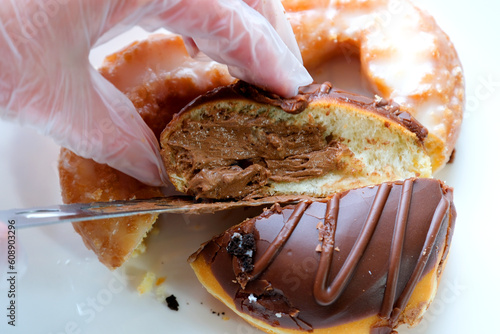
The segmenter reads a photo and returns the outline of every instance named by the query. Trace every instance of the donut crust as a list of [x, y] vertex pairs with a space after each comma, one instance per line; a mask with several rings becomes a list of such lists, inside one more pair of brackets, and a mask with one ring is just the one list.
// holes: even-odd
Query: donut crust
[[[180, 36], [156, 34], [141, 42], [135, 42], [121, 50], [107, 57], [99, 72], [126, 95], [132, 102], [147, 124], [158, 137], [165, 126], [182, 107], [194, 98], [213, 88], [231, 83], [234, 79], [229, 74], [224, 66], [210, 62], [201, 62], [191, 59]], [[145, 199], [163, 196], [162, 189], [145, 185], [133, 178], [120, 172], [109, 166], [79, 156], [67, 149], [62, 148], [60, 153], [58, 167], [63, 203], [88, 203], [98, 201]], [[87, 222], [73, 223], [74, 229], [82, 238], [86, 246], [96, 254], [101, 262], [110, 269], [114, 269], [124, 264], [134, 253], [143, 250], [143, 240], [157, 218], [158, 214], [152, 214], [113, 219], [104, 219]]]
[[408, 1], [380, 0], [339, 0], [331, 1], [281, 0], [284, 6], [294, 31], [306, 68], [313, 69], [336, 55], [342, 55], [346, 57], [359, 56], [361, 63], [361, 71], [367, 79], [373, 93], [402, 105], [430, 131], [425, 144], [432, 161], [433, 172], [437, 172], [448, 162], [453, 151], [461, 128], [465, 98], [463, 69], [456, 51], [449, 38], [436, 23], [433, 17]]

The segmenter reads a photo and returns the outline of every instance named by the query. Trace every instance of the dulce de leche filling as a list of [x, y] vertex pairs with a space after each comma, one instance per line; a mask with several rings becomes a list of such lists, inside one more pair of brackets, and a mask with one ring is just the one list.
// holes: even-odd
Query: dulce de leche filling
[[226, 294], [233, 297], [236, 309], [273, 326], [307, 331], [319, 328], [328, 328], [377, 315], [381, 321], [373, 326], [372, 333], [389, 333], [396, 327], [412, 293], [420, 280], [445, 260], [453, 232], [456, 213], [453, 205], [452, 191], [439, 181], [431, 179], [409, 179], [401, 181], [347, 191], [329, 198], [285, 207], [275, 206], [270, 210], [231, 229], [206, 244], [190, 260], [202, 256]]
[[170, 136], [168, 143], [175, 152], [178, 168], [188, 180], [188, 193], [202, 198], [241, 198], [257, 192], [270, 181], [283, 182], [291, 182], [324, 175], [329, 172], [347, 168], [341, 157], [353, 155], [346, 147], [339, 143], [323, 137], [324, 130], [319, 127], [308, 125], [298, 126], [288, 125], [284, 122], [276, 122], [267, 117], [254, 117], [250, 114], [239, 113], [229, 110], [213, 110], [204, 114], [203, 120], [185, 119], [181, 130], [177, 131]]

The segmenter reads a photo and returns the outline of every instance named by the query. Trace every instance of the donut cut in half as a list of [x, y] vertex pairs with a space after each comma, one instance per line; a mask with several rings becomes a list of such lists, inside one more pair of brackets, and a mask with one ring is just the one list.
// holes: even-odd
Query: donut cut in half
[[[135, 42], [121, 50], [108, 56], [99, 70], [101, 74], [130, 99], [145, 122], [158, 137], [173, 115], [178, 112], [189, 102], [196, 97], [218, 86], [229, 84], [235, 80], [229, 74], [225, 66], [212, 62], [198, 61], [190, 57], [180, 36], [172, 35], [155, 34], [142, 41]], [[146, 185], [127, 175], [107, 165], [98, 163], [90, 159], [86, 159], [63, 147], [60, 152], [58, 169], [60, 178], [61, 193], [64, 203], [87, 203], [101, 201], [144, 199], [163, 196], [161, 188]], [[73, 227], [79, 233], [87, 248], [93, 251], [104, 265], [111, 269], [122, 266], [134, 253], [144, 249], [143, 241], [157, 219], [158, 214], [152, 214], [74, 223]]]
[[216, 89], [194, 100], [172, 119], [161, 135], [162, 154], [169, 177], [178, 190], [198, 198], [223, 199], [245, 199], [278, 195], [305, 195], [319, 197], [347, 189], [418, 176], [428, 177], [432, 174], [430, 159], [425, 150], [423, 142], [427, 132], [411, 115], [397, 106], [382, 99], [374, 100], [357, 95], [333, 89], [328, 83], [304, 87], [299, 95], [292, 99], [283, 99], [240, 81], [234, 84]]

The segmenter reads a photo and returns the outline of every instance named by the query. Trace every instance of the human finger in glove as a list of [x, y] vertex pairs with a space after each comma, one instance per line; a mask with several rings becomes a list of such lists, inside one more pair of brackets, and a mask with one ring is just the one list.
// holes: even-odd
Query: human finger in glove
[[83, 157], [107, 164], [148, 184], [158, 186], [167, 182], [156, 139], [127, 98], [97, 72], [90, 64], [88, 58], [91, 49], [135, 25], [151, 30], [163, 27], [184, 36], [191, 52], [200, 50], [214, 60], [228, 65], [232, 75], [286, 97], [294, 95], [299, 87], [313, 81], [302, 64], [298, 48], [279, 1], [249, 0], [162, 0], [0, 0], [0, 117], [36, 127], [44, 134], [53, 137], [56, 142]]

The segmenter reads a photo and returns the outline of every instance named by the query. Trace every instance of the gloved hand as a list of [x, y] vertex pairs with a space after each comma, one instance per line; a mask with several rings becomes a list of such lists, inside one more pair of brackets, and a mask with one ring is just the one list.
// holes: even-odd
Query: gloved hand
[[[262, 86], [283, 96], [295, 95], [299, 86], [310, 83], [312, 79], [302, 65], [298, 48], [279, 1], [246, 0], [247, 4], [237, 0], [59, 0], [0, 0], [0, 116], [5, 119], [15, 120], [38, 128], [41, 132], [54, 138], [57, 143], [84, 157], [91, 158], [100, 163], [105, 163], [148, 184], [161, 186], [166, 180], [156, 139], [127, 98], [99, 74], [89, 63], [88, 56], [92, 48], [135, 25], [151, 30], [163, 27], [185, 36], [192, 51], [200, 50], [215, 60], [229, 65], [231, 74], [244, 80]], [[267, 16], [268, 22], [257, 10]]]

